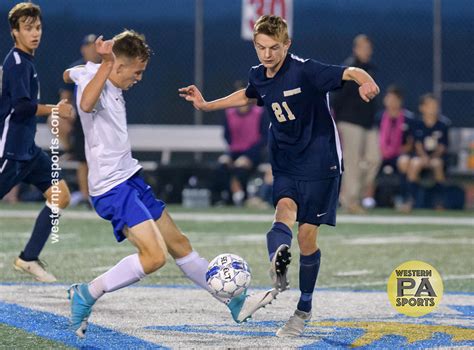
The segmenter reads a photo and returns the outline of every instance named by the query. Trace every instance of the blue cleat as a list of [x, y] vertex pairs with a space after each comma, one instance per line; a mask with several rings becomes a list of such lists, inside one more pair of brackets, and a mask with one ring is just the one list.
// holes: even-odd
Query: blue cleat
[[68, 298], [71, 302], [71, 312], [70, 329], [74, 331], [77, 336], [84, 339], [88, 324], [88, 319], [90, 315], [94, 304], [96, 300], [90, 295], [87, 284], [74, 284], [69, 287], [68, 292]]
[[233, 318], [235, 322], [240, 323], [246, 322], [255, 312], [261, 308], [263, 308], [274, 300], [278, 292], [275, 288], [267, 291], [255, 293], [247, 296], [247, 288], [243, 293], [236, 297], [232, 298], [230, 302], [227, 305], [231, 312]]

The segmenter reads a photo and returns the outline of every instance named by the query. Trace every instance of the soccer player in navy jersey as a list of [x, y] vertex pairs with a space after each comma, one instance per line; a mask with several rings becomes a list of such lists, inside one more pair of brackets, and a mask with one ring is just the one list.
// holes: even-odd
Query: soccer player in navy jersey
[[281, 291], [288, 288], [287, 269], [291, 257], [289, 251], [294, 223], [298, 220], [298, 240], [300, 251], [299, 285], [301, 294], [295, 313], [284, 326], [277, 331], [277, 336], [288, 337], [302, 334], [305, 324], [311, 317], [312, 297], [319, 269], [321, 253], [317, 245], [318, 226], [322, 224], [335, 225], [336, 212], [342, 171], [342, 153], [336, 126], [329, 112], [327, 92], [341, 87], [343, 81], [352, 80], [358, 83], [361, 98], [367, 103], [379, 93], [379, 88], [369, 74], [358, 68], [329, 65], [310, 59], [302, 59], [288, 52], [291, 42], [285, 20], [280, 17], [266, 15], [259, 18], [254, 27], [254, 45], [261, 64], [250, 69], [248, 87], [225, 97], [209, 102], [205, 101], [199, 89], [193, 85], [179, 89], [180, 95], [200, 110], [209, 111], [255, 103], [266, 108], [271, 118], [269, 137], [270, 159], [274, 176], [273, 199], [276, 210], [273, 226], [267, 234], [267, 243], [274, 286]]
[[43, 194], [46, 199], [46, 203], [36, 220], [31, 237], [24, 249], [14, 262], [14, 269], [32, 274], [40, 282], [53, 282], [57, 279], [44, 269], [44, 265], [39, 259], [39, 255], [45, 244], [57, 219], [52, 219], [69, 204], [70, 195], [66, 182], [60, 178], [60, 172], [52, 169], [52, 162], [48, 155], [35, 144], [36, 122], [36, 116], [46, 117], [52, 113], [53, 108], [57, 108], [60, 118], [72, 118], [74, 114], [72, 107], [63, 100], [57, 105], [44, 105], [39, 103], [39, 82], [34, 64], [34, 54], [40, 43], [42, 32], [41, 10], [36, 4], [26, 2], [15, 5], [9, 13], [8, 18], [14, 42], [14, 46], [7, 55], [3, 63], [3, 68], [0, 72], [3, 76], [0, 96], [0, 199], [4, 197], [13, 187], [21, 182], [35, 185]]

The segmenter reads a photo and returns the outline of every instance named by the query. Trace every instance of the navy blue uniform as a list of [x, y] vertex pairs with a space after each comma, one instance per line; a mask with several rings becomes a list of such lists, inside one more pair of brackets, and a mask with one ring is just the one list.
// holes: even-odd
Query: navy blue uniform
[[428, 155], [431, 155], [437, 148], [439, 144], [444, 145], [446, 149], [448, 146], [448, 126], [442, 121], [439, 120], [431, 127], [426, 126], [424, 122], [420, 121], [417, 126], [415, 132], [415, 142], [418, 142], [422, 144], [423, 148]]
[[39, 83], [32, 56], [14, 47], [6, 57], [3, 63], [2, 87], [0, 101], [0, 199], [14, 186], [22, 181], [33, 184], [43, 192], [51, 186], [51, 159], [35, 144], [36, 124], [36, 113], [39, 97]]
[[327, 92], [342, 87], [342, 78], [345, 66], [328, 65], [309, 59], [302, 59], [292, 54], [288, 54], [281, 68], [273, 78], [266, 78], [266, 68], [262, 65], [251, 68], [249, 75], [249, 82], [246, 92], [246, 97], [257, 99], [257, 104], [265, 107], [271, 119], [269, 138], [270, 159], [274, 176], [274, 204], [276, 205], [279, 199], [286, 197], [293, 199], [298, 205], [297, 219], [300, 223], [323, 224], [334, 225], [340, 185], [340, 178], [343, 168], [341, 147], [336, 127], [329, 111]]

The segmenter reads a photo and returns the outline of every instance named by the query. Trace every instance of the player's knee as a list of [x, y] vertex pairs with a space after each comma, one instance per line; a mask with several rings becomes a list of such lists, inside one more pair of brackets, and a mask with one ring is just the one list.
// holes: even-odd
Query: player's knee
[[69, 189], [65, 181], [61, 180], [59, 184], [60, 192], [59, 198], [58, 205], [59, 208], [64, 209], [69, 205], [71, 197]]
[[59, 203], [58, 204], [59, 208], [64, 209], [68, 207], [69, 206], [71, 197], [69, 191], [68, 192], [61, 195], [59, 199]]
[[289, 220], [295, 220], [296, 218], [297, 205], [296, 204], [292, 199], [288, 198], [283, 198], [278, 201], [276, 208], [276, 217], [277, 221], [281, 221], [282, 219]]
[[156, 271], [162, 267], [166, 264], [166, 257], [163, 251], [159, 251], [152, 254], [145, 255], [142, 261], [144, 273], [149, 274]]
[[295, 201], [289, 198], [283, 198], [279, 200], [277, 204], [277, 211], [282, 212], [280, 213], [285, 214], [291, 212], [296, 211], [297, 207]]

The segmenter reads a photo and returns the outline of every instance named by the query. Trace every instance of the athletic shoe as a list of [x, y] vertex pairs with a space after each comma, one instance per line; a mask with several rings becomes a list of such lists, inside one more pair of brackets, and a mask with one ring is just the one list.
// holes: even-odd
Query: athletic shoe
[[278, 337], [295, 337], [300, 336], [303, 332], [306, 324], [311, 318], [311, 312], [304, 312], [297, 309], [294, 313], [285, 324], [284, 326], [277, 330], [276, 335]]
[[45, 270], [46, 264], [45, 262], [39, 260], [29, 261], [25, 261], [18, 257], [14, 261], [13, 266], [15, 270], [25, 272], [30, 274], [34, 276], [36, 280], [47, 283], [56, 282], [57, 280], [55, 276]]
[[91, 313], [95, 301], [89, 293], [87, 284], [74, 284], [69, 287], [68, 292], [68, 299], [70, 300], [71, 308], [71, 312], [70, 329], [74, 331], [77, 336], [84, 339], [88, 324], [88, 319]]
[[283, 244], [279, 246], [274, 255], [271, 262], [270, 274], [274, 287], [280, 292], [281, 292], [289, 288], [289, 280], [287, 274], [288, 270], [288, 266], [291, 261], [291, 254], [289, 250], [290, 246]]
[[275, 288], [267, 291], [255, 293], [247, 296], [247, 289], [243, 293], [236, 297], [232, 298], [228, 305], [227, 305], [231, 312], [233, 319], [238, 323], [242, 323], [247, 321], [258, 310], [264, 307], [269, 304], [275, 299], [278, 292]]

